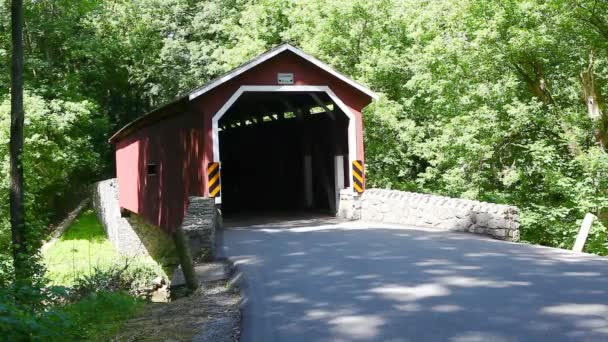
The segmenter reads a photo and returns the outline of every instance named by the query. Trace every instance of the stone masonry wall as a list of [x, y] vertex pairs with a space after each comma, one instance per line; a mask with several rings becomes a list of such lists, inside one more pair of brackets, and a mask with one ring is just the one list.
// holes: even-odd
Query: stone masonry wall
[[187, 211], [182, 223], [182, 228], [189, 241], [191, 250], [192, 256], [195, 261], [210, 261], [214, 259], [215, 251], [215, 232], [218, 226], [218, 214], [215, 206], [215, 202], [213, 198], [195, 197], [190, 197]]
[[468, 232], [492, 236], [497, 239], [512, 241], [519, 241], [519, 212], [516, 207], [433, 195], [382, 189], [367, 189], [362, 196], [354, 194], [349, 190], [341, 190], [338, 216], [349, 219], [358, 219], [377, 222], [394, 223], [418, 227], [435, 228], [439, 230]]
[[[164, 268], [168, 270], [178, 264], [173, 238], [156, 226], [145, 222], [143, 218], [133, 213], [126, 217], [122, 217], [118, 201], [118, 185], [116, 179], [110, 179], [93, 184], [91, 192], [93, 206], [104, 228], [109, 239], [118, 253], [124, 256], [135, 256], [150, 257]], [[190, 197], [187, 211], [182, 223], [182, 228], [189, 240], [192, 256], [197, 261], [212, 260], [215, 252], [215, 230], [219, 223], [216, 207], [212, 198]]]
[[143, 244], [131, 226], [127, 219], [122, 217], [118, 203], [118, 185], [116, 179], [110, 179], [93, 184], [92, 189], [92, 200], [93, 206], [105, 230], [109, 240], [110, 240], [118, 253], [122, 255], [137, 256], [147, 256], [149, 255]]
[[110, 179], [93, 184], [91, 191], [92, 202], [97, 215], [100, 220], [109, 239], [118, 253], [121, 255], [131, 257], [135, 256], [150, 257], [163, 267], [177, 264], [177, 260], [175, 250], [175, 246], [172, 237], [155, 226], [147, 223], [139, 216], [132, 214], [128, 217], [122, 217], [118, 201], [118, 185], [116, 179]]

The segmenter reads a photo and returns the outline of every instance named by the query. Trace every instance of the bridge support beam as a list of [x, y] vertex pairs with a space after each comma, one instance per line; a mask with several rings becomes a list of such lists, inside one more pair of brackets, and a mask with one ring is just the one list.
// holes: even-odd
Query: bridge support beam
[[312, 156], [308, 154], [304, 156], [304, 173], [305, 207], [308, 209], [313, 208], [314, 204], [313, 187], [313, 177], [312, 160]]

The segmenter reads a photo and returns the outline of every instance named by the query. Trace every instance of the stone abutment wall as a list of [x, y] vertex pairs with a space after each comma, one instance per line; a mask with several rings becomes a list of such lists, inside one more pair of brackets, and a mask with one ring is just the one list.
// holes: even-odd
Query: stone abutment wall
[[215, 244], [215, 233], [219, 223], [219, 218], [214, 198], [194, 197], [190, 197], [188, 208], [181, 226], [185, 234], [188, 238], [190, 245], [192, 256], [195, 261], [213, 261], [216, 249]]
[[343, 190], [340, 195], [338, 216], [349, 219], [359, 219], [367, 221], [401, 224], [416, 227], [434, 228], [439, 230], [468, 232], [486, 235], [502, 240], [519, 241], [519, 212], [517, 207], [470, 200], [401, 191], [380, 189], [368, 189], [360, 196], [353, 193], [349, 190]]
[[[173, 237], [154, 225], [148, 223], [141, 217], [133, 213], [123, 218], [118, 202], [118, 185], [116, 179], [110, 179], [93, 184], [91, 191], [93, 206], [104, 228], [109, 239], [119, 254], [126, 256], [137, 256], [150, 257], [162, 265], [178, 265]], [[218, 224], [218, 217], [213, 198], [190, 197], [188, 209], [181, 226], [189, 240], [192, 255], [195, 260], [212, 260], [214, 253], [215, 230]]]
[[[92, 184], [91, 194], [93, 206], [98, 217], [102, 224], [109, 239], [118, 253], [125, 256], [150, 256], [143, 239], [138, 232], [143, 230], [147, 230], [142, 219], [135, 217], [126, 218], [121, 216], [121, 212], [118, 202], [118, 185], [116, 179], [109, 179]], [[137, 227], [140, 223], [143, 227]], [[167, 235], [166, 239], [170, 239]]]

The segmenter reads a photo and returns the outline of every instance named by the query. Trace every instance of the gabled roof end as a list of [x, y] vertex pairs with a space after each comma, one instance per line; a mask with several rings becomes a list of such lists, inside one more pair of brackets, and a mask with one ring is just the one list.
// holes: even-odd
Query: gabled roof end
[[233, 70], [227, 74], [216, 79], [192, 91], [188, 95], [189, 99], [191, 100], [200, 96], [205, 93], [238, 76], [260, 64], [286, 51], [289, 51], [299, 56], [355, 88], [374, 99], [378, 99], [378, 95], [370, 89], [340, 73], [323, 62], [288, 43], [284, 43], [274, 48]]

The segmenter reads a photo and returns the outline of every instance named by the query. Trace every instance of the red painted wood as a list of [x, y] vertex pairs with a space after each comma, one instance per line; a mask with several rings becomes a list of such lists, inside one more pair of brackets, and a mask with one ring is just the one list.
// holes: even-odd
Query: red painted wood
[[[188, 104], [179, 103], [163, 110], [175, 110], [180, 106], [182, 113], [142, 128], [116, 142], [116, 170], [119, 187], [119, 200], [120, 206], [142, 216], [149, 222], [158, 226], [167, 231], [173, 231], [181, 222], [186, 209], [189, 196], [208, 196], [206, 166], [212, 160], [212, 135], [211, 124], [213, 116], [241, 85], [277, 85], [277, 72], [293, 72], [296, 85], [328, 86], [352, 111], [356, 119], [357, 159], [364, 160], [362, 109], [372, 101], [370, 97], [293, 53], [286, 51], [197, 98]], [[146, 175], [147, 166], [150, 162], [157, 165], [157, 175], [153, 176]]]
[[[116, 144], [116, 164], [119, 189], [119, 202], [120, 206], [144, 217], [148, 222], [159, 226], [168, 231], [173, 231], [181, 221], [186, 210], [188, 196], [203, 196], [204, 179], [206, 178], [206, 169], [203, 156], [203, 127], [200, 115], [193, 113], [185, 113], [160, 122], [137, 131]], [[150, 176], [146, 174], [147, 164], [157, 164], [157, 174]]]

